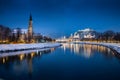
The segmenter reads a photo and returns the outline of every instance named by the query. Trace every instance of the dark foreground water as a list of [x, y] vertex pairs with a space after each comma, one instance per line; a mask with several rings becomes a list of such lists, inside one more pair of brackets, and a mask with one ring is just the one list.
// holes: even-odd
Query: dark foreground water
[[[42, 51], [39, 52], [38, 50], [30, 52], [29, 54], [22, 54], [25, 52], [21, 52], [21, 55], [1, 57], [0, 60], [0, 80], [81, 80], [120, 80], [120, 59], [118, 54], [114, 53], [109, 49], [102, 46], [92, 45], [73, 44], [62, 44], [64, 45], [56, 49], [52, 48], [48, 50]], [[4, 54], [3, 52], [2, 54]]]

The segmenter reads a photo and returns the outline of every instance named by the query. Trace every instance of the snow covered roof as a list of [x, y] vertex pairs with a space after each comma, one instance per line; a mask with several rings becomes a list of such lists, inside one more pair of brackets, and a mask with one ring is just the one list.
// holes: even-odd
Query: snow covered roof
[[21, 33], [27, 33], [27, 29], [21, 29]]
[[22, 34], [27, 33], [27, 29], [23, 29], [18, 28], [14, 29], [13, 29], [12, 33], [17, 33], [20, 29], [20, 31]]
[[78, 30], [81, 31], [85, 32], [90, 31], [95, 31], [93, 29], [87, 28], [83, 30]]

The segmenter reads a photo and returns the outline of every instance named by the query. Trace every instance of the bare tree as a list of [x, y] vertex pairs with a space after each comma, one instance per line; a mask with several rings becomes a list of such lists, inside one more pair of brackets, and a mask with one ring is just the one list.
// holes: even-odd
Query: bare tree
[[115, 32], [111, 31], [110, 29], [109, 31], [105, 31], [103, 34], [105, 40], [107, 43], [109, 39], [110, 43], [115, 35]]

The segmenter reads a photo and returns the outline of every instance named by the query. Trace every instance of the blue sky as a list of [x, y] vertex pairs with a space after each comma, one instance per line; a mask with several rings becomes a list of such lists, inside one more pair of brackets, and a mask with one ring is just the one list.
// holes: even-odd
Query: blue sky
[[119, 31], [120, 31], [120, 1], [118, 0], [0, 0], [0, 24], [7, 26], [11, 28], [18, 28], [16, 27], [24, 28], [28, 28], [28, 22], [30, 13], [32, 13], [33, 19], [33, 24], [34, 32], [38, 33], [42, 33], [43, 35], [47, 35], [53, 37], [59, 37], [65, 35], [69, 35], [80, 29], [88, 28], [88, 27], [98, 31], [101, 32], [108, 30]]

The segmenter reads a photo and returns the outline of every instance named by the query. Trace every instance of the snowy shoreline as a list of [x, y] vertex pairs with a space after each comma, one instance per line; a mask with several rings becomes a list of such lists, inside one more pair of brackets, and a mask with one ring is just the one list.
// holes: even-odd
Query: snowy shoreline
[[120, 54], [120, 43], [107, 43], [99, 42], [101, 43], [93, 42], [72, 42], [72, 43], [85, 44], [98, 45], [107, 47]]
[[15, 51], [27, 50], [34, 49], [39, 49], [48, 48], [52, 48], [57, 47], [62, 45], [59, 43], [35, 43], [33, 44], [1, 44], [0, 47], [0, 52], [4, 52]]
[[37, 52], [50, 50], [52, 48], [45, 48], [43, 49], [38, 49], [28, 50], [18, 51], [10, 52], [6, 52], [2, 54], [0, 54], [0, 58], [8, 56], [13, 56], [23, 54], [28, 54], [32, 52], [36, 52], [37, 54]]

